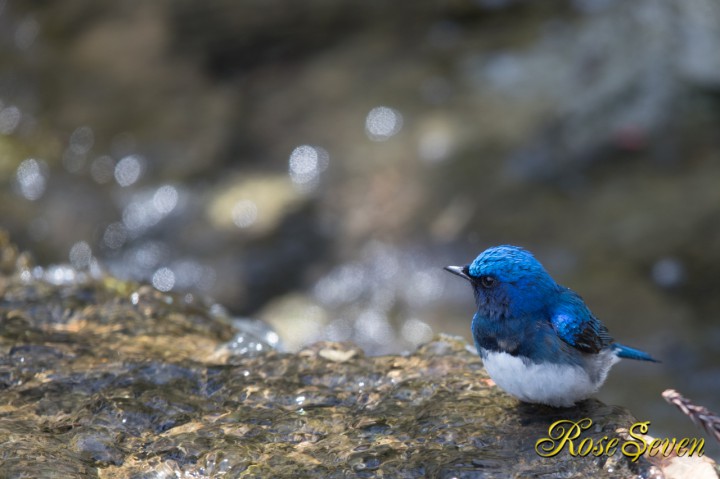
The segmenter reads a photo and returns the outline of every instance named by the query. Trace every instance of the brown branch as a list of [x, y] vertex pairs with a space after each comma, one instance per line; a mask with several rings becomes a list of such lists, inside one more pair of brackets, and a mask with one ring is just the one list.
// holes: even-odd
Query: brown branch
[[669, 388], [662, 393], [663, 398], [669, 403], [675, 406], [692, 420], [698, 426], [705, 430], [711, 436], [720, 443], [720, 416], [710, 411], [704, 407], [696, 405], [676, 391]]

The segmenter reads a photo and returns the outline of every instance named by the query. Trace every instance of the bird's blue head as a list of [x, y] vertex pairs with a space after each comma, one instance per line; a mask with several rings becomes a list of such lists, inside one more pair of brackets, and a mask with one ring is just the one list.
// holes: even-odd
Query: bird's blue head
[[490, 319], [517, 318], [528, 315], [549, 307], [560, 288], [531, 253], [519, 247], [506, 245], [489, 248], [481, 253], [472, 263], [464, 266], [449, 266], [445, 269], [468, 280], [473, 287], [479, 314]]

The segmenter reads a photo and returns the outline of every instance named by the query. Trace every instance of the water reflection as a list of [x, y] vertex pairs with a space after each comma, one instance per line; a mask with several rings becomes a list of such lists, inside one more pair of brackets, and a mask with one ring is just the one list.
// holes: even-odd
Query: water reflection
[[159, 188], [153, 195], [152, 203], [156, 211], [161, 215], [166, 215], [172, 212], [178, 203], [178, 192], [176, 188], [170, 185], [166, 185]]
[[386, 315], [377, 310], [366, 310], [358, 315], [354, 325], [356, 336], [365, 338], [364, 341], [374, 344], [376, 351], [377, 348], [386, 349], [388, 344], [392, 344], [395, 340], [395, 332]]
[[88, 153], [92, 148], [95, 142], [93, 130], [87, 126], [83, 126], [76, 129], [70, 136], [68, 146], [63, 153], [63, 165], [70, 173], [80, 173], [85, 167]]
[[215, 269], [202, 263], [195, 259], [185, 257], [173, 258], [175, 252], [168, 247], [164, 242], [152, 240], [132, 243], [122, 223], [113, 223], [106, 228], [104, 236], [104, 245], [110, 250], [117, 250], [124, 244], [126, 249], [119, 254], [115, 253], [114, 259], [106, 262], [108, 269], [110, 273], [126, 277], [147, 279], [155, 288], [163, 292], [192, 290], [204, 292], [208, 292], [215, 286], [217, 274]]
[[[284, 312], [273, 308], [265, 312], [269, 318], [286, 318], [275, 323], [282, 336], [295, 338], [294, 331], [301, 311], [309, 311], [316, 308], [323, 312], [317, 315], [320, 319], [303, 324], [304, 340], [325, 339], [335, 341], [352, 340], [370, 354], [381, 354], [412, 348], [430, 339], [433, 333], [432, 325], [437, 321], [431, 311], [448, 300], [445, 287], [447, 279], [437, 264], [443, 264], [443, 259], [416, 251], [407, 251], [381, 242], [372, 242], [360, 252], [358, 260], [340, 265], [332, 269], [324, 276], [319, 278], [311, 290], [313, 303]], [[288, 342], [289, 347], [298, 346], [303, 343]], [[314, 328], [316, 332], [312, 335], [308, 328]]]
[[137, 277], [145, 277], [161, 263], [167, 261], [169, 254], [168, 247], [162, 242], [149, 240], [136, 245], [125, 252], [123, 263], [130, 271], [139, 270], [140, 274]]
[[174, 289], [183, 290], [195, 289], [206, 292], [212, 289], [215, 282], [216, 274], [214, 269], [204, 265], [192, 259], [182, 259], [172, 262], [170, 267], [175, 277]]
[[46, 267], [36, 266], [29, 270], [23, 270], [20, 275], [22, 282], [41, 281], [50, 283], [54, 285], [75, 284], [85, 281], [90, 277], [95, 278], [100, 278], [103, 274], [98, 263], [94, 258], [90, 257], [86, 271], [81, 271], [69, 264], [52, 265]]
[[74, 153], [83, 155], [88, 153], [92, 148], [95, 142], [93, 130], [88, 126], [83, 126], [76, 129], [71, 135], [69, 141], [69, 147]]
[[16, 174], [17, 183], [19, 187], [20, 194], [28, 200], [33, 201], [38, 200], [45, 192], [47, 180], [47, 167], [44, 163], [34, 159], [26, 159], [18, 166]]
[[329, 155], [325, 149], [318, 147], [307, 145], [303, 145], [294, 149], [289, 158], [289, 174], [291, 179], [294, 184], [302, 189], [313, 189], [317, 186], [320, 174], [327, 168], [329, 161]]
[[404, 286], [402, 292], [405, 299], [411, 306], [421, 309], [442, 297], [445, 283], [435, 269], [429, 269], [413, 272], [405, 282], [403, 282]]
[[132, 155], [122, 158], [115, 167], [114, 176], [118, 184], [122, 187], [127, 187], [135, 183], [140, 177], [143, 171], [143, 165], [144, 161], [143, 158], [138, 155]]
[[349, 341], [352, 337], [354, 320], [347, 318], [340, 318], [329, 323], [325, 328], [324, 333], [326, 338], [331, 341]]
[[351, 303], [355, 301], [363, 291], [362, 287], [365, 282], [364, 272], [359, 265], [353, 264], [344, 264], [335, 268], [326, 276], [319, 281], [314, 288], [314, 294], [320, 301], [328, 305], [335, 306]]
[[139, 236], [148, 229], [156, 225], [168, 215], [174, 211], [177, 206], [180, 199], [180, 194], [174, 186], [166, 185], [154, 190], [147, 190], [137, 193], [132, 196], [130, 201], [123, 210], [122, 215], [122, 221], [130, 236], [134, 238]]
[[70, 250], [69, 255], [69, 260], [71, 264], [75, 269], [80, 270], [86, 269], [90, 266], [92, 258], [92, 251], [88, 243], [84, 241], [81, 241], [74, 244]]
[[15, 106], [9, 106], [0, 110], [0, 134], [9, 135], [13, 133], [19, 124], [22, 117], [20, 109]]
[[427, 342], [431, 340], [433, 336], [433, 331], [430, 325], [420, 319], [414, 318], [408, 318], [403, 324], [401, 328], [400, 333], [405, 340], [416, 346]]
[[72, 267], [67, 265], [56, 265], [54, 266], [50, 266], [46, 268], [36, 267], [33, 271], [33, 277], [36, 279], [42, 279], [56, 285], [68, 284], [76, 282], [78, 277], [78, 271]]
[[371, 110], [366, 117], [365, 126], [365, 130], [368, 137], [374, 141], [384, 141], [395, 135], [401, 130], [403, 123], [402, 115], [396, 110], [385, 106], [379, 106]]
[[166, 267], [162, 267], [155, 272], [152, 277], [152, 283], [154, 287], [160, 291], [167, 292], [173, 289], [175, 282], [175, 273], [170, 269]]
[[109, 249], [119, 249], [124, 245], [128, 237], [128, 233], [126, 228], [123, 223], [116, 222], [107, 226], [103, 235], [103, 242]]

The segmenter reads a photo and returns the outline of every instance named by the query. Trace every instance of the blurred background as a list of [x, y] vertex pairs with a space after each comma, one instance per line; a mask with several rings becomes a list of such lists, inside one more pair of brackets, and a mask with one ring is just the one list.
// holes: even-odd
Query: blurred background
[[355, 0], [169, 0], [125, 2], [0, 0], [0, 224], [22, 248], [31, 250], [40, 264], [63, 263], [150, 283], [162, 291], [207, 293], [238, 315], [262, 319], [275, 327], [288, 351], [321, 339], [353, 340], [371, 354], [408, 352], [440, 331], [470, 338], [469, 326], [474, 307], [470, 287], [441, 269], [447, 264], [465, 264], [488, 246], [509, 242], [531, 249], [557, 280], [579, 292], [616, 337], [663, 360], [660, 365], [626, 361], [615, 367], [599, 399], [630, 408], [638, 419], [652, 421], [650, 434], [673, 437], [702, 436], [681, 414], [662, 400], [659, 393], [669, 386], [720, 413], [720, 79], [720, 4], [715, 0], [461, 0], [398, 2]]

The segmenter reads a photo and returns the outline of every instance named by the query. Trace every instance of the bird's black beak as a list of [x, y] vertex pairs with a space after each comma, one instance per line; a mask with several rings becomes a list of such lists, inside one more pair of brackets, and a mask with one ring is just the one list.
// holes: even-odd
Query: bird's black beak
[[445, 266], [444, 269], [456, 275], [468, 280], [469, 281], [473, 280], [472, 279], [466, 272], [466, 268], [462, 266]]

